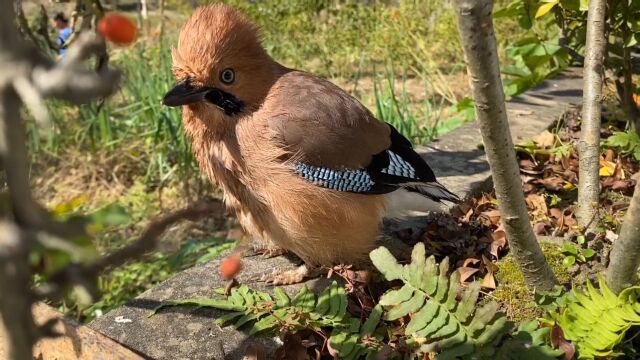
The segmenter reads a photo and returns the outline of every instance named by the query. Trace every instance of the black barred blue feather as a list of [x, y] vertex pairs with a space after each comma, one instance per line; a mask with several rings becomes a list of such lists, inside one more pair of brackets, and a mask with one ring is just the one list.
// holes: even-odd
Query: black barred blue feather
[[448, 190], [437, 181], [433, 172], [423, 158], [415, 152], [408, 140], [398, 133], [394, 127], [390, 125], [391, 133], [391, 146], [386, 150], [372, 156], [370, 164], [365, 169], [344, 169], [340, 170], [310, 165], [300, 162], [294, 163], [294, 172], [304, 179], [316, 185], [334, 190], [367, 194], [382, 194], [392, 192], [401, 188], [411, 192], [416, 192], [438, 202], [443, 201], [458, 202], [459, 198]]

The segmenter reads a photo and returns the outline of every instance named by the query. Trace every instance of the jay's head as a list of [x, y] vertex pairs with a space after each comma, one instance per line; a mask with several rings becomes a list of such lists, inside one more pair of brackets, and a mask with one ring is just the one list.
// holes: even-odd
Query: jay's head
[[240, 12], [226, 5], [216, 4], [198, 8], [188, 20], [181, 31], [177, 48], [172, 49], [173, 71], [178, 84], [164, 96], [163, 103], [168, 106], [184, 106], [198, 118], [211, 127], [220, 122], [228, 122], [239, 116], [256, 110], [261, 104], [275, 80], [277, 65], [269, 56], [261, 45], [257, 27]]

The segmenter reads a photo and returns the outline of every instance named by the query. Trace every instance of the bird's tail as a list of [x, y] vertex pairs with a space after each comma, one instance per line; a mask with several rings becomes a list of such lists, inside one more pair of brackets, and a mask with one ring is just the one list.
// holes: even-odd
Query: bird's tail
[[429, 212], [441, 212], [445, 210], [444, 201], [457, 203], [460, 201], [458, 196], [448, 190], [440, 184], [436, 182], [434, 183], [409, 183], [405, 184], [399, 189], [390, 193], [386, 194], [386, 212], [385, 217], [390, 218], [405, 218], [411, 216], [423, 215]]
[[400, 185], [405, 189], [410, 192], [418, 193], [422, 195], [427, 197], [432, 200], [438, 202], [446, 201], [447, 202], [456, 203], [456, 204], [460, 202], [460, 198], [455, 194], [450, 191], [437, 181], [432, 182], [419, 182], [407, 183]]

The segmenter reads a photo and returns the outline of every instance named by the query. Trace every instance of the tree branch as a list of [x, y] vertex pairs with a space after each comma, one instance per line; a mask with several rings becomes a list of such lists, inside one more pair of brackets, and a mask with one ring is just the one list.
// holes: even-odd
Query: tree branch
[[459, 30], [476, 105], [477, 120], [480, 126], [487, 158], [490, 166], [500, 210], [511, 249], [528, 285], [535, 290], [551, 290], [557, 281], [537, 242], [530, 223], [522, 190], [520, 177], [506, 111], [492, 20], [492, 0], [454, 0], [454, 8], [457, 14]]
[[598, 208], [600, 189], [599, 169], [600, 149], [600, 132], [603, 95], [602, 90], [604, 71], [604, 60], [606, 48], [605, 29], [606, 0], [591, 0], [589, 4], [584, 70], [584, 82], [582, 116], [581, 136], [578, 143], [579, 159], [578, 207], [577, 215], [579, 225], [592, 232], [598, 223]]

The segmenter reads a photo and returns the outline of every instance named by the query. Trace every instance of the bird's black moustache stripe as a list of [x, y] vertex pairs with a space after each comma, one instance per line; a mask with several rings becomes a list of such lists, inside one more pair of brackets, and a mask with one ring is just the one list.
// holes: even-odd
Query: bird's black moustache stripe
[[179, 83], [164, 96], [163, 100], [163, 104], [167, 106], [182, 106], [196, 103], [202, 101], [206, 101], [220, 108], [227, 116], [232, 116], [238, 113], [243, 109], [244, 103], [232, 94], [218, 88], [213, 87], [193, 86], [188, 80]]
[[212, 89], [206, 92], [203, 98], [208, 102], [217, 106], [224, 111], [226, 115], [230, 116], [234, 115], [238, 113], [242, 110], [244, 104], [232, 94], [216, 88], [212, 88]]

